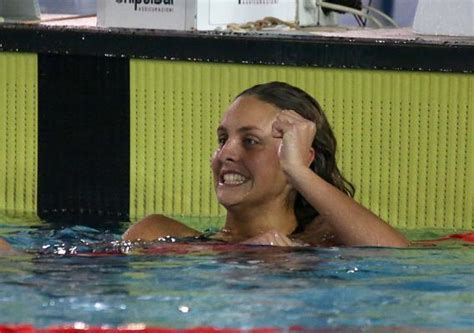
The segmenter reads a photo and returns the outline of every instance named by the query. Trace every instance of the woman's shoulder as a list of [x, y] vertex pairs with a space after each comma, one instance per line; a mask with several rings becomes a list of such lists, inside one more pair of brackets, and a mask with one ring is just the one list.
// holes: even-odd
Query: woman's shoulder
[[171, 236], [172, 237], [189, 237], [200, 236], [200, 232], [187, 226], [181, 222], [166, 216], [159, 214], [153, 214], [146, 217], [129, 227], [122, 236], [122, 239], [127, 240], [136, 240], [151, 241], [163, 237]]
[[343, 244], [337, 236], [330, 224], [325, 221], [323, 217], [317, 215], [309, 224], [305, 226], [303, 231], [296, 234], [292, 235], [292, 238], [299, 240], [303, 242], [312, 246], [330, 247], [331, 246], [342, 246]]
[[8, 242], [1, 238], [0, 239], [0, 252], [5, 252], [12, 251], [12, 248]]

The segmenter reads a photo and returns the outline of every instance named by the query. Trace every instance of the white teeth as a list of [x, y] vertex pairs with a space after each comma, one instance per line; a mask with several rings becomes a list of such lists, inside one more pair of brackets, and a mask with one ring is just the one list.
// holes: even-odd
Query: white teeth
[[237, 174], [226, 174], [223, 176], [224, 184], [235, 185], [239, 185], [245, 182], [246, 178], [241, 175]]

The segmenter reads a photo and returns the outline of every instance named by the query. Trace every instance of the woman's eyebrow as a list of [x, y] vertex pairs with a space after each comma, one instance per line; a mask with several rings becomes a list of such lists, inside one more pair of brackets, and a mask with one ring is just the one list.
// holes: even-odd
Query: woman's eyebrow
[[[255, 126], [248, 125], [250, 126], [244, 126], [237, 129], [238, 132], [243, 133], [253, 131], [261, 131], [263, 130], [259, 127]], [[227, 132], [228, 131], [226, 127], [221, 125], [217, 128], [217, 133]]]
[[245, 132], [256, 131], [254, 130], [258, 131], [262, 131], [262, 129], [258, 127], [254, 126], [243, 126], [238, 129], [238, 132]]

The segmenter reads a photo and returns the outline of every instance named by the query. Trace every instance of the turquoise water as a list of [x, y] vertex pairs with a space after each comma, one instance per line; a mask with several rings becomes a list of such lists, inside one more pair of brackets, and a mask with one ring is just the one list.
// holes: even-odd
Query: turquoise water
[[[0, 222], [0, 235], [8, 239], [19, 251], [14, 254], [0, 256], [0, 323], [29, 323], [39, 327], [83, 322], [90, 325], [109, 325], [114, 327], [131, 323], [143, 323], [150, 326], [185, 328], [200, 326], [214, 326], [224, 328], [289, 327], [297, 325], [308, 328], [379, 329], [469, 332], [474, 326], [474, 246], [460, 241], [443, 242], [436, 246], [404, 249], [364, 248], [312, 248], [288, 249], [265, 247], [226, 246], [209, 243], [150, 243], [140, 246], [120, 242], [119, 237], [125, 226], [98, 229], [82, 226], [53, 226], [46, 224], [34, 227], [25, 224], [18, 226]], [[411, 238], [432, 238], [443, 234], [435, 231], [408, 233]]]

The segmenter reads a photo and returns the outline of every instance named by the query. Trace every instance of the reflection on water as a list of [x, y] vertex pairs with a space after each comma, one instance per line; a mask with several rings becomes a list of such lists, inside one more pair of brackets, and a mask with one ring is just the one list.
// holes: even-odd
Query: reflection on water
[[143, 323], [154, 326], [181, 327], [209, 326], [250, 328], [255, 327], [289, 327], [295, 325], [311, 328], [364, 327], [384, 327], [459, 330], [468, 330], [474, 326], [473, 312], [474, 292], [472, 284], [474, 252], [474, 246], [454, 240], [441, 246], [404, 249], [364, 248], [307, 248], [293, 249], [226, 245], [211, 242], [203, 243], [158, 243], [135, 244], [120, 242], [119, 237], [122, 230], [99, 230], [82, 226], [54, 227], [44, 225], [40, 227], [4, 227], [0, 232], [20, 251], [14, 255], [0, 256], [0, 323], [28, 322], [40, 327], [70, 323], [80, 321], [93, 325], [121, 325], [129, 323]]

